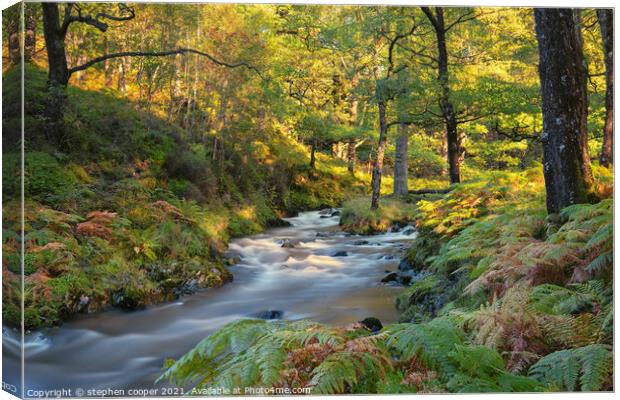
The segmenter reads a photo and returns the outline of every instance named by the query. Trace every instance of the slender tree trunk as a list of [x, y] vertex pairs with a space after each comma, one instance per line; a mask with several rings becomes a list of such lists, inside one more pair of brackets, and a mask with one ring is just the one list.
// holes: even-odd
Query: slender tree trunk
[[378, 145], [372, 171], [372, 175], [371, 186], [372, 190], [371, 201], [371, 209], [374, 210], [378, 209], [380, 194], [382, 173], [385, 149], [386, 145], [387, 137], [386, 106], [385, 102], [379, 102], [378, 106], [379, 110], [379, 125], [380, 131]]
[[24, 38], [24, 58], [26, 62], [30, 62], [34, 56], [36, 52], [36, 37], [37, 17], [34, 4], [24, 3], [24, 21], [25, 25], [24, 30], [25, 37]]
[[[106, 87], [111, 88], [113, 84], [112, 73], [112, 60], [105, 60], [103, 65], [104, 69], [104, 83]], [[109, 49], [109, 43], [105, 34], [104, 37], [104, 50], [106, 54], [110, 52]]]
[[12, 65], [18, 65], [21, 61], [20, 31], [21, 19], [21, 8], [24, 3], [17, 3], [3, 11], [4, 28], [7, 34], [8, 55]]
[[399, 134], [396, 140], [394, 173], [394, 195], [399, 196], [406, 196], [408, 193], [408, 150], [409, 134], [407, 126], [403, 124], [399, 124]]
[[613, 9], [598, 9], [597, 12], [602, 37], [604, 53], [606, 86], [606, 97], [605, 99], [606, 113], [605, 123], [603, 131], [603, 141], [600, 162], [601, 165], [606, 167], [613, 162], [613, 127], [614, 105], [613, 97], [614, 75], [613, 44]]
[[534, 11], [539, 52], [539, 70], [542, 98], [543, 126], [543, 166], [547, 196], [547, 209], [549, 213], [557, 213], [568, 205], [586, 202], [592, 182], [587, 145], [587, 93], [584, 60], [580, 39], [576, 30], [574, 14], [571, 9], [538, 8]]
[[124, 94], [126, 93], [126, 80], [127, 66], [126, 61], [124, 57], [123, 57], [119, 59], [118, 66], [118, 71], [117, 90], [118, 90]]
[[312, 169], [316, 168], [315, 167], [316, 159], [316, 154], [315, 156], [317, 144], [317, 140], [313, 138], [312, 141], [311, 145], [310, 164], [309, 164]]
[[355, 170], [356, 158], [356, 147], [355, 138], [350, 138], [347, 144], [347, 168], [349, 173], [353, 175]]

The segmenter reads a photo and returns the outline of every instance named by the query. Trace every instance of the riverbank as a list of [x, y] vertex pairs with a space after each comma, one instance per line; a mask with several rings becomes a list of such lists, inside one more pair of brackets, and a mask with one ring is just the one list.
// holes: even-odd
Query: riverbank
[[[349, 197], [362, 191], [362, 181], [349, 174], [344, 163], [319, 156], [315, 168], [308, 167], [309, 155], [306, 148], [272, 126], [248, 142], [240, 131], [239, 140], [224, 144], [220, 155], [209, 154], [206, 146], [188, 144], [188, 131], [131, 103], [110, 93], [94, 92], [73, 87], [68, 88], [65, 137], [62, 143], [51, 142], [44, 133], [40, 111], [47, 98], [45, 72], [26, 64], [26, 113], [30, 135], [25, 151], [25, 260], [24, 320], [26, 331], [56, 325], [80, 313], [93, 313], [113, 307], [133, 310], [188, 294], [205, 287], [218, 287], [232, 280], [223, 254], [231, 238], [254, 234], [282, 222], [281, 218], [305, 210], [336, 206]], [[13, 121], [9, 115], [2, 121], [6, 129], [3, 159], [3, 314], [5, 325], [20, 326], [21, 223], [19, 149], [11, 140], [14, 126], [19, 126], [19, 112]], [[13, 69], [4, 75], [5, 104], [19, 104], [19, 91], [12, 87], [20, 82], [19, 69]]]

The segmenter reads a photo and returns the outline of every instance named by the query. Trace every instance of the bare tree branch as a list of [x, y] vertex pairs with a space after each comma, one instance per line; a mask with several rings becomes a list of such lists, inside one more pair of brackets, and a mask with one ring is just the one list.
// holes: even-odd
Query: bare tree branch
[[[123, 3], [118, 4], [120, 15], [118, 16], [113, 15], [102, 12], [98, 13], [93, 17], [92, 15], [83, 15], [81, 7], [76, 3], [67, 3], [65, 7], [65, 15], [60, 29], [62, 36], [66, 34], [69, 26], [71, 23], [76, 22], [84, 23], [92, 26], [98, 29], [102, 32], [106, 32], [108, 28], [108, 24], [102, 20], [106, 19], [116, 21], [127, 21], [132, 19], [136, 16], [133, 8], [128, 6]], [[77, 14], [73, 14], [74, 8], [77, 12]]]
[[229, 63], [218, 59], [208, 53], [193, 49], [187, 48], [180, 48], [178, 49], [163, 51], [129, 51], [106, 54], [92, 59], [84, 64], [70, 68], [68, 72], [70, 75], [76, 72], [84, 70], [96, 64], [109, 59], [124, 57], [160, 57], [181, 54], [193, 53], [205, 57], [214, 63], [221, 66], [232, 68], [245, 67], [257, 73], [260, 77], [264, 79], [263, 76], [258, 68], [246, 62]]

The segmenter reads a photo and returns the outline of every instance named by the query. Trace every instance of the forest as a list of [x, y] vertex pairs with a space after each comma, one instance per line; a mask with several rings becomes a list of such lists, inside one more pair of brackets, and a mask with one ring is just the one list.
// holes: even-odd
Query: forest
[[[99, 3], [27, 3], [3, 10], [2, 261], [3, 328], [51, 338], [88, 325], [92, 330], [135, 329], [157, 307], [202, 301], [212, 310], [234, 301], [249, 303], [254, 281], [290, 272], [310, 288], [329, 277], [329, 291], [265, 289], [274, 306], [253, 317], [227, 308], [215, 324], [208, 312], [190, 317], [203, 333], [187, 337], [187, 344], [172, 344], [180, 337], [161, 335], [150, 351], [156, 367], [147, 380], [152, 384], [183, 388], [185, 394], [203, 394], [211, 388], [270, 388], [280, 394], [302, 389], [311, 394], [613, 391], [613, 9], [594, 9], [490, 7]], [[346, 297], [332, 315], [318, 310], [322, 295]], [[172, 320], [151, 318], [148, 326], [173, 329]], [[251, 278], [255, 264], [268, 271], [262, 278]], [[106, 326], [107, 317], [126, 322]], [[47, 385], [33, 377], [29, 384], [39, 387]], [[377, 253], [384, 244], [390, 253]], [[305, 271], [294, 269], [303, 260]]]

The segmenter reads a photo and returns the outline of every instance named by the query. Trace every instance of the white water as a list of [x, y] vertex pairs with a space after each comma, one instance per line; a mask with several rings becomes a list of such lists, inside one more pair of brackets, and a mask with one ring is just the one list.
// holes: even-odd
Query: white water
[[[398, 288], [384, 286], [379, 283], [386, 272], [395, 270], [404, 244], [414, 238], [400, 232], [371, 236], [350, 236], [338, 231], [338, 217], [322, 218], [319, 212], [306, 212], [288, 220], [293, 227], [273, 229], [261, 234], [232, 241], [228, 250], [242, 259], [230, 269], [234, 276], [234, 282], [217, 289], [209, 289], [175, 301], [134, 312], [112, 311], [83, 316], [66, 323], [61, 327], [26, 335], [26, 350], [25, 385], [27, 389], [93, 388], [106, 389], [153, 388], [165, 358], [176, 358], [188, 351], [200, 340], [225, 324], [240, 318], [247, 318], [266, 310], [282, 310], [284, 320], [309, 319], [329, 324], [344, 325], [370, 316], [377, 317], [385, 324], [393, 322], [398, 318], [393, 304]], [[4, 380], [10, 382], [19, 381], [19, 336], [5, 328], [3, 334]], [[281, 243], [287, 239], [296, 243], [295, 248], [282, 248]], [[347, 257], [333, 257], [337, 251], [347, 251]], [[318, 232], [329, 232], [328, 237], [316, 237]], [[354, 245], [359, 240], [369, 241], [364, 245]]]

